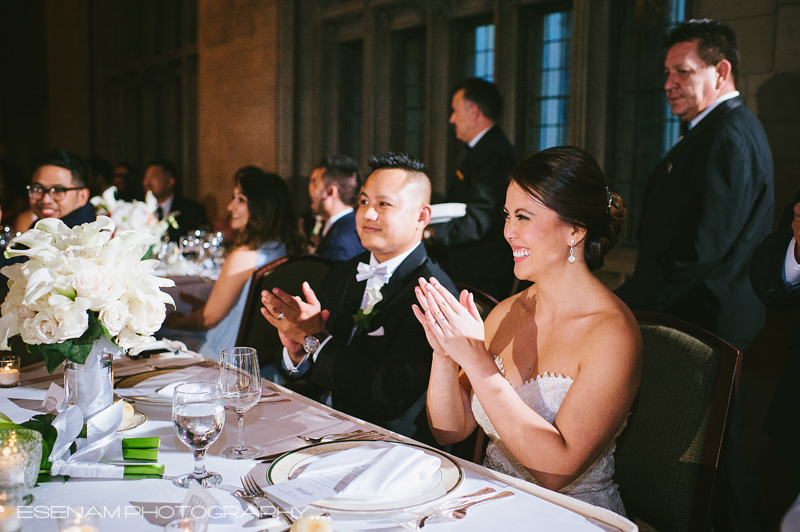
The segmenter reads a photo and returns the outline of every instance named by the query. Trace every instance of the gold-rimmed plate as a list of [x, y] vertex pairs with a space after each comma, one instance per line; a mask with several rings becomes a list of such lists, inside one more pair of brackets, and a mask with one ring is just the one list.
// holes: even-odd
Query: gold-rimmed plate
[[[429, 503], [446, 495], [456, 489], [464, 479], [463, 468], [451, 457], [437, 450], [420, 445], [402, 442], [382, 442], [387, 445], [404, 445], [413, 447], [440, 459], [439, 476], [438, 482], [434, 482], [415, 493], [404, 493], [389, 500], [372, 501], [338, 498], [325, 499], [310, 505], [327, 510], [368, 513], [394, 511]], [[269, 483], [274, 484], [293, 479], [306, 464], [325, 454], [350, 449], [356, 447], [376, 443], [368, 440], [351, 441], [325, 442], [286, 453], [274, 461], [268, 469], [266, 476]]]
[[143, 424], [147, 421], [147, 416], [143, 413], [134, 410], [134, 415], [127, 422], [123, 421], [123, 422], [118, 429], [118, 432], [125, 431], [135, 428]]

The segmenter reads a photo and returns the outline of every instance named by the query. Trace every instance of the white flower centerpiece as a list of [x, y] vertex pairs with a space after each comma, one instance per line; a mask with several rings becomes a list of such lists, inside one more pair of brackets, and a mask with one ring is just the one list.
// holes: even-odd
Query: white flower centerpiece
[[175, 303], [160, 287], [174, 286], [173, 281], [152, 274], [159, 261], [142, 259], [156, 236], [130, 230], [116, 231], [113, 220], [101, 215], [96, 221], [70, 229], [58, 218], [41, 219], [34, 228], [12, 240], [5, 253], [7, 257], [28, 256], [29, 261], [4, 267], [1, 272], [9, 278], [9, 292], [0, 308], [0, 350], [10, 350], [9, 342], [21, 341], [29, 353], [42, 355], [50, 374], [64, 362], [68, 397], [81, 408], [87, 418], [109, 406], [113, 400], [113, 389], [110, 384], [110, 358], [119, 352], [154, 342], [153, 335], [160, 327], [166, 315], [166, 305]]
[[115, 199], [117, 188], [111, 185], [101, 196], [96, 196], [90, 199], [98, 216], [107, 216], [111, 218], [115, 225], [117, 231], [128, 230], [133, 230], [145, 233], [159, 239], [163, 237], [170, 226], [177, 228], [177, 224], [173, 212], [160, 221], [156, 215], [158, 207], [158, 201], [152, 193], [148, 191], [144, 202], [136, 200], [129, 202]]

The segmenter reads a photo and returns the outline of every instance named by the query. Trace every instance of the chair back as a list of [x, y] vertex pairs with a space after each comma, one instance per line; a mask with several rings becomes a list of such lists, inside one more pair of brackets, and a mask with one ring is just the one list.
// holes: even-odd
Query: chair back
[[642, 332], [644, 346], [641, 385], [626, 427], [617, 441], [614, 478], [629, 517], [639, 519], [661, 532], [696, 531], [710, 530], [716, 475], [726, 425], [728, 421], [741, 363], [741, 352], [731, 345], [708, 332], [678, 319], [646, 312], [634, 312]]
[[285, 257], [271, 262], [256, 270], [253, 274], [237, 339], [237, 345], [257, 348], [260, 364], [279, 363], [279, 356], [282, 348], [277, 331], [261, 314], [261, 292], [277, 287], [289, 294], [302, 296], [302, 282], [308, 282], [312, 289], [318, 293], [327, 274], [333, 263], [325, 258], [309, 255], [289, 259]]

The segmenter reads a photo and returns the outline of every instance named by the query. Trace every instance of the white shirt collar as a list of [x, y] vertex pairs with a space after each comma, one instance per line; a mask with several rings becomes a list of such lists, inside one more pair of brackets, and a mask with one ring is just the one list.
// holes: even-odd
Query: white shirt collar
[[174, 198], [174, 194], [162, 202], [158, 203], [158, 207], [161, 207], [163, 214], [165, 217], [172, 212], [172, 205]]
[[694, 119], [690, 122], [689, 127], [690, 131], [693, 128], [706, 116], [715, 108], [720, 104], [741, 94], [737, 91], [733, 91], [723, 95], [718, 98], [713, 102]]
[[494, 123], [476, 135], [468, 144], [470, 148], [474, 148], [475, 146], [486, 133], [493, 127], [494, 127]]
[[373, 267], [380, 265], [385, 266], [389, 278], [399, 266], [421, 243], [421, 241], [416, 245], [411, 248], [411, 249], [381, 263], [380, 264], [371, 252], [370, 257], [369, 265]]
[[325, 223], [324, 227], [321, 234], [324, 237], [335, 222], [336, 222], [340, 219], [355, 210], [351, 207], [347, 207], [341, 211], [336, 214], [331, 216]]

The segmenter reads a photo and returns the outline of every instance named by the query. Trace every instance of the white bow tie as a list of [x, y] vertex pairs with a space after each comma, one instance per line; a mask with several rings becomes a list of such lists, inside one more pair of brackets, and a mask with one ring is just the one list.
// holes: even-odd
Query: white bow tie
[[386, 265], [379, 265], [374, 267], [364, 263], [358, 263], [356, 279], [359, 282], [375, 278], [374, 279], [382, 285], [387, 283], [391, 276], [388, 272]]

